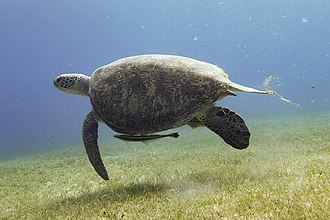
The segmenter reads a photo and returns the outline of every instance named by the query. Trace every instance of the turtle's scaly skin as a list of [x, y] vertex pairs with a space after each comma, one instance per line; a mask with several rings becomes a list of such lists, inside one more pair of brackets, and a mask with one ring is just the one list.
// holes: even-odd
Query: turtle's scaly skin
[[94, 112], [111, 128], [119, 133], [135, 135], [144, 134], [148, 134], [181, 126], [186, 124], [196, 116], [211, 106], [215, 101], [224, 97], [231, 93], [226, 89], [230, 81], [222, 69], [214, 65], [188, 58], [169, 55], [144, 55], [121, 59], [110, 64], [99, 68], [93, 74], [90, 81], [89, 93]]

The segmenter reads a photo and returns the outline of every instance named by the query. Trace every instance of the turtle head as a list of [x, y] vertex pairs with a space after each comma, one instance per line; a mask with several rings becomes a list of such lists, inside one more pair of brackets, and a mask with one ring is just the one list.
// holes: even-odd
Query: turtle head
[[63, 74], [59, 76], [54, 79], [54, 83], [55, 87], [64, 92], [70, 94], [77, 94], [87, 96], [89, 96], [89, 85], [90, 77], [87, 76], [82, 74], [75, 74], [71, 73], [73, 74]]

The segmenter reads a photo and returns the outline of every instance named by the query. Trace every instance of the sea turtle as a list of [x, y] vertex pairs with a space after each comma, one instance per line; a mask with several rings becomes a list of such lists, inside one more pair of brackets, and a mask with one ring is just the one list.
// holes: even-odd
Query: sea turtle
[[267, 94], [267, 91], [261, 91], [234, 83], [229, 80], [227, 74], [220, 68], [215, 65], [185, 57], [172, 55], [151, 54], [123, 58], [101, 67], [95, 70], [91, 77], [80, 74], [62, 74], [54, 79], [54, 85], [64, 93], [85, 95], [89, 97], [93, 108], [84, 120], [82, 134], [85, 147], [90, 161], [96, 171], [103, 179], [108, 180], [108, 175], [101, 158], [97, 142], [98, 134], [98, 122], [103, 122], [113, 130], [127, 138], [138, 139], [154, 133], [185, 125], [198, 126], [202, 124], [220, 136], [227, 143], [235, 148], [240, 149], [246, 148], [249, 144], [250, 133], [242, 118], [230, 109], [215, 106], [215, 102], [229, 95], [235, 95], [233, 91], [239, 91], [252, 93]]

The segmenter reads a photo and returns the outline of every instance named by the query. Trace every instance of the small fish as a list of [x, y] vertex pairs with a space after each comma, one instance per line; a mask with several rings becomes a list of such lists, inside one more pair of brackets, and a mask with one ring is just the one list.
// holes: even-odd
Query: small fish
[[169, 134], [163, 134], [165, 135], [158, 134], [140, 135], [139, 136], [129, 135], [114, 135], [114, 137], [115, 137], [122, 140], [126, 141], [135, 142], [139, 141], [143, 142], [153, 140], [162, 138], [167, 137], [179, 138], [179, 134], [177, 133], [171, 133]]
[[306, 87], [310, 90], [315, 88], [315, 85], [314, 84], [308, 87]]

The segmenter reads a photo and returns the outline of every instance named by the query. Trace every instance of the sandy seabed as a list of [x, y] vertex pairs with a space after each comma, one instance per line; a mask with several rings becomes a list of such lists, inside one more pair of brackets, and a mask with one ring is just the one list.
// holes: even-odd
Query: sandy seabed
[[95, 172], [89, 162], [82, 146], [73, 146], [68, 149], [36, 155], [28, 156], [0, 162], [0, 219], [327, 219], [330, 215], [330, 113], [319, 113], [314, 115], [287, 116], [247, 121], [252, 134], [249, 147], [245, 150], [236, 150], [227, 145], [217, 136], [205, 128], [192, 129], [184, 128], [179, 130], [181, 136], [177, 139], [167, 138], [146, 144], [140, 143], [128, 143], [117, 140], [99, 140], [103, 161], [110, 176], [110, 181], [103, 181]]

